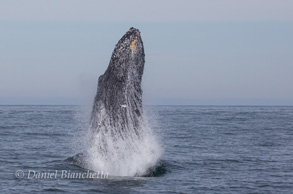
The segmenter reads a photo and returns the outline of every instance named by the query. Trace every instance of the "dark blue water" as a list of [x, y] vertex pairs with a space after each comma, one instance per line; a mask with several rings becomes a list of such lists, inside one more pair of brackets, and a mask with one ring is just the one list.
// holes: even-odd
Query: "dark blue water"
[[[86, 130], [87, 121], [80, 118], [87, 113], [76, 106], [0, 106], [0, 189], [1, 193], [50, 193], [54, 192], [83, 193], [293, 193], [293, 107], [251, 107], [175, 106], [157, 106], [147, 107], [151, 120], [156, 121], [153, 128], [160, 138], [165, 149], [161, 164], [162, 172], [150, 177], [127, 177], [91, 178], [61, 178], [61, 170], [76, 172], [87, 172], [87, 170], [75, 165], [69, 158], [79, 152], [79, 144], [82, 148], [82, 137]], [[50, 178], [28, 178], [28, 171], [41, 172], [57, 172], [57, 176]], [[23, 177], [16, 178], [15, 173], [19, 170], [24, 171]]]

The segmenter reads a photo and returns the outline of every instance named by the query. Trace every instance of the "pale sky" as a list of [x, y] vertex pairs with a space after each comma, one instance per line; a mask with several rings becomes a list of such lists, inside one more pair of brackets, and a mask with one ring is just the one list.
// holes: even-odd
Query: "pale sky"
[[226, 105], [293, 105], [292, 75], [293, 71], [293, 1], [285, 0], [274, 1], [270, 0], [220, 0], [206, 1], [186, 0], [151, 1], [129, 0], [125, 1], [93, 0], [0, 0], [0, 105], [21, 104], [91, 104], [96, 91], [97, 79], [107, 68], [114, 46], [126, 31], [132, 26], [140, 29], [145, 48], [146, 58], [145, 70], [143, 78], [144, 104], [159, 104]]

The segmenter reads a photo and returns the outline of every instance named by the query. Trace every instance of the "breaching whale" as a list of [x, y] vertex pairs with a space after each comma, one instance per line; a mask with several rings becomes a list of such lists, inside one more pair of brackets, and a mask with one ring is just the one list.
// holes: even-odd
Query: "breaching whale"
[[98, 86], [96, 95], [94, 99], [90, 122], [90, 134], [89, 147], [86, 154], [77, 155], [74, 159], [79, 163], [86, 163], [86, 167], [95, 171], [104, 171], [111, 175], [124, 176], [142, 176], [148, 173], [149, 169], [153, 168], [159, 160], [161, 153], [161, 149], [154, 134], [146, 121], [143, 110], [141, 84], [145, 61], [145, 56], [142, 38], [139, 30], [132, 27], [126, 33], [117, 43], [112, 54], [109, 65], [104, 74], [98, 78]]
[[95, 97], [91, 118], [91, 129], [95, 132], [105, 131], [106, 132], [113, 133], [113, 136], [119, 136], [123, 138], [125, 134], [134, 133], [139, 136], [142, 122], [142, 95], [141, 82], [144, 68], [145, 58], [143, 43], [139, 30], [132, 27], [128, 31], [119, 41], [115, 47], [108, 67], [104, 74], [99, 77], [97, 93]]

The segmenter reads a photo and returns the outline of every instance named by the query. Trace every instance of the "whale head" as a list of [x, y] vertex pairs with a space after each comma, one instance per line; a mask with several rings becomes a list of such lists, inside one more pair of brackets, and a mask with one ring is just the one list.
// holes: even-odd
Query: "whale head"
[[[139, 30], [131, 27], [126, 33], [119, 41], [116, 45], [111, 58], [109, 66], [105, 73], [106, 74], [110, 75], [116, 79], [121, 82], [127, 82], [133, 75], [136, 78], [140, 78], [136, 81], [140, 81], [143, 73], [144, 59], [144, 49], [143, 44]], [[103, 79], [103, 76], [100, 77]]]

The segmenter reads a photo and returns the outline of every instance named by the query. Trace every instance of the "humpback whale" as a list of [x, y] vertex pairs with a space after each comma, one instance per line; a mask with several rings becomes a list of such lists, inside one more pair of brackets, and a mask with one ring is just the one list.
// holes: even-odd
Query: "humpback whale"
[[98, 82], [98, 89], [95, 98], [91, 118], [91, 129], [98, 133], [102, 131], [113, 133], [112, 136], [119, 136], [123, 138], [125, 133], [132, 133], [139, 136], [142, 122], [142, 95], [141, 82], [144, 68], [145, 58], [143, 43], [140, 35], [140, 31], [132, 27], [128, 31], [119, 41], [115, 47], [108, 67], [104, 74], [99, 77]]
[[98, 86], [96, 95], [94, 99], [90, 122], [90, 147], [88, 153], [88, 161], [90, 168], [94, 170], [107, 172], [111, 175], [126, 176], [142, 176], [146, 174], [149, 169], [155, 166], [159, 159], [161, 154], [161, 150], [156, 138], [147, 123], [144, 115], [142, 101], [142, 93], [141, 84], [145, 61], [145, 56], [142, 38], [139, 30], [131, 27], [121, 39], [117, 43], [112, 54], [109, 65], [104, 74], [98, 78]]

